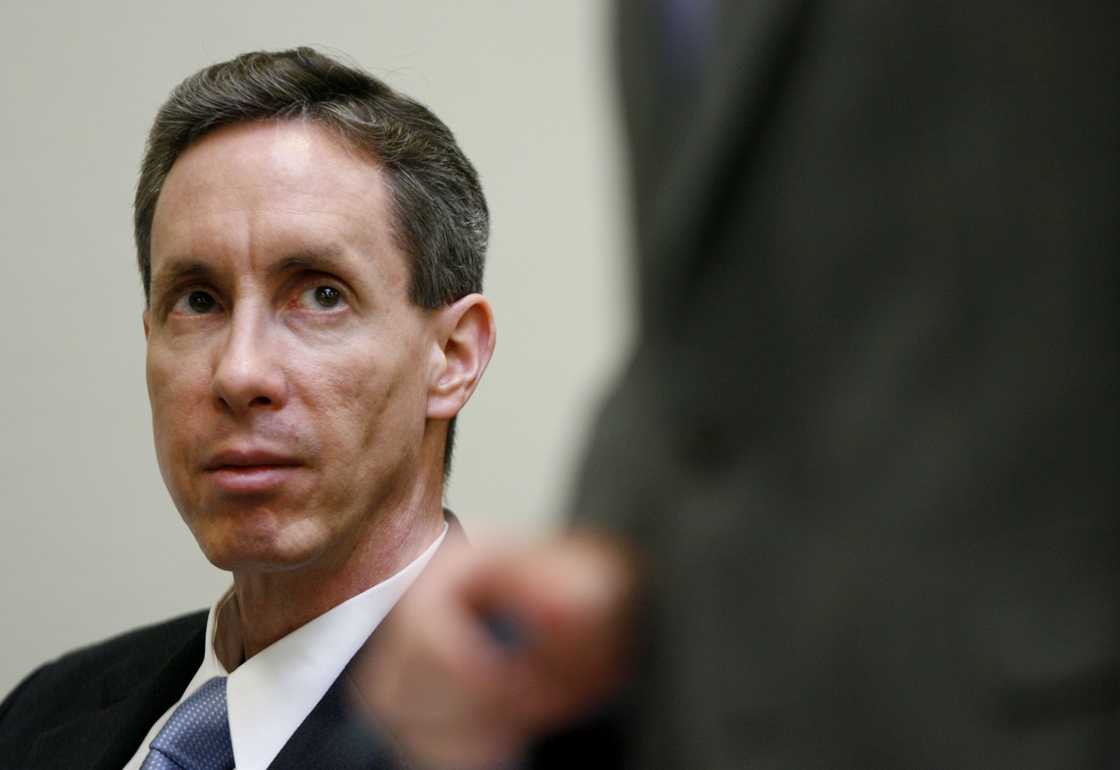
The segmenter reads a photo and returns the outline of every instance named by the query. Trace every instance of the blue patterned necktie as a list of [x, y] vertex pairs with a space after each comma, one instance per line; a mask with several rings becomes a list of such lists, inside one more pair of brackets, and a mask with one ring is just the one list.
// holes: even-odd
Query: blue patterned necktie
[[141, 770], [230, 770], [235, 767], [227, 714], [225, 677], [216, 677], [211, 679], [177, 707], [151, 744], [149, 753], [141, 766]]

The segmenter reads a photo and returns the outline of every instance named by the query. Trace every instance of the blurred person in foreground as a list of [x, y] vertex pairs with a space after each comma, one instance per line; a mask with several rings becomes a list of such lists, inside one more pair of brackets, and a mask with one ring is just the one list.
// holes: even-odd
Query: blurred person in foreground
[[447, 128], [429, 110], [359, 70], [305, 48], [252, 53], [203, 69], [179, 85], [159, 111], [149, 137], [135, 202], [136, 240], [146, 302], [147, 376], [157, 457], [168, 491], [207, 559], [233, 574], [233, 586], [212, 608], [82, 649], [37, 669], [0, 706], [0, 767], [195, 770], [399, 767], [388, 746], [375, 744], [348, 709], [349, 660], [457, 526], [441, 504], [454, 418], [474, 391], [494, 348], [494, 316], [480, 291], [489, 217], [477, 176]]
[[369, 651], [362, 690], [378, 724], [424, 768], [547, 767], [733, 770], [760, 768], [1096, 768], [1120, 757], [1116, 718], [1120, 707], [1120, 524], [1117, 519], [1118, 281], [1120, 178], [1120, 5], [1102, 2], [891, 3], [770, 0], [751, 2], [622, 1], [617, 6], [618, 61], [632, 172], [639, 327], [636, 349], [601, 411], [571, 507], [573, 534], [521, 549], [463, 552], [422, 580]]

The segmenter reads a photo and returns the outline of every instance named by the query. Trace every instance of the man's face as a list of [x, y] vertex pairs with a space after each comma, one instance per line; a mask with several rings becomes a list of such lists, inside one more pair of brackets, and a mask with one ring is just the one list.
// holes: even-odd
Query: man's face
[[347, 555], [375, 512], [414, 495], [418, 478], [430, 472], [422, 460], [429, 378], [435, 343], [430, 314], [410, 302], [408, 264], [391, 236], [390, 193], [377, 164], [312, 123], [294, 122], [236, 124], [206, 136], [178, 157], [163, 187], [153, 220], [151, 302], [145, 316], [148, 385], [159, 466], [174, 502], [210, 561], [226, 569], [283, 569]]

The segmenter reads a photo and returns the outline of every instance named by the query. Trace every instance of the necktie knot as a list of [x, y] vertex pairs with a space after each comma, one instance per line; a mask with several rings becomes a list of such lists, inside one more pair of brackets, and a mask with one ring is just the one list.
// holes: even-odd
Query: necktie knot
[[209, 680], [177, 707], [151, 744], [149, 753], [140, 770], [231, 770], [234, 764], [227, 712], [225, 677], [216, 677]]

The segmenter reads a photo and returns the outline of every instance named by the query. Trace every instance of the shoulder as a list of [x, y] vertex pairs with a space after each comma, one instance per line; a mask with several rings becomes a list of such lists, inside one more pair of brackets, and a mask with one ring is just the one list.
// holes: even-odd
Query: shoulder
[[[204, 634], [207, 612], [200, 611], [117, 635], [106, 640], [77, 649], [41, 666], [26, 677], [0, 704], [0, 737], [8, 733], [10, 728], [27, 720], [36, 721], [50, 715], [62, 721], [68, 712], [96, 709], [122, 695], [121, 689], [155, 676], [167, 662], [193, 638]], [[199, 644], [199, 660], [203, 649]]]
[[37, 686], [52, 683], [65, 683], [79, 678], [85, 680], [88, 676], [116, 668], [123, 662], [127, 662], [135, 675], [139, 678], [145, 674], [144, 662], [149, 659], [154, 668], [181, 647], [194, 634], [205, 630], [207, 611], [200, 611], [132, 630], [70, 652], [42, 666], [26, 678], [13, 694], [37, 681]]

